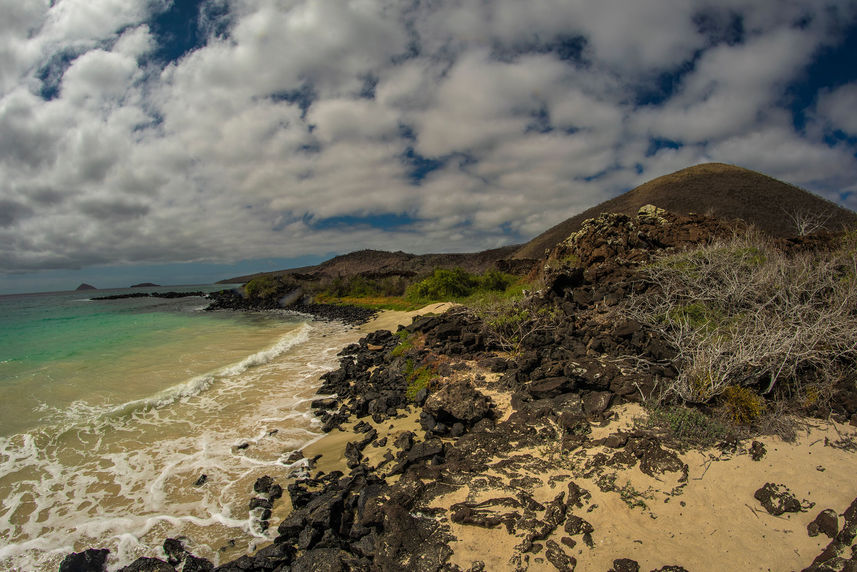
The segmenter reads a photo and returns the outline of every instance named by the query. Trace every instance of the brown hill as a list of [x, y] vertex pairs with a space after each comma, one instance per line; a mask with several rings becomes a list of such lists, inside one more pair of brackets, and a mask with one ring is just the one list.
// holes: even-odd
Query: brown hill
[[495, 268], [498, 262], [507, 259], [520, 248], [520, 244], [475, 253], [459, 254], [430, 254], [418, 255], [401, 252], [389, 252], [373, 250], [363, 250], [335, 257], [318, 265], [264, 273], [260, 273], [231, 278], [217, 283], [244, 283], [256, 277], [264, 275], [280, 276], [291, 275], [304, 280], [319, 280], [326, 278], [345, 277], [359, 274], [367, 278], [381, 278], [395, 276], [410, 278], [430, 273], [436, 268], [452, 268], [459, 267], [474, 273], [481, 273], [489, 269]]
[[823, 223], [824, 228], [834, 231], [857, 226], [857, 214], [805, 190], [751, 170], [720, 163], [709, 163], [688, 168], [657, 178], [619, 196], [604, 202], [562, 222], [541, 234], [520, 248], [512, 257], [516, 259], [542, 259], [545, 253], [581, 227], [582, 222], [606, 212], [634, 215], [642, 205], [650, 204], [679, 214], [706, 213], [724, 219], [741, 219], [776, 237], [798, 235], [794, 218], [798, 216]]

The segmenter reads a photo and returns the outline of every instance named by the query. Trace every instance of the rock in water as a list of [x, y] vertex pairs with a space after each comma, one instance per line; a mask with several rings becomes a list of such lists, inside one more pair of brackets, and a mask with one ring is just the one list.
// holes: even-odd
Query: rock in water
[[60, 565], [59, 572], [103, 572], [106, 568], [106, 561], [110, 551], [106, 549], [89, 549], [79, 553], [74, 553], [67, 555]]
[[155, 558], [141, 557], [136, 560], [130, 565], [120, 569], [118, 572], [175, 572], [175, 568], [162, 560]]
[[81, 283], [76, 289], [76, 291], [92, 290], [96, 290], [97, 288], [91, 285], [86, 283]]

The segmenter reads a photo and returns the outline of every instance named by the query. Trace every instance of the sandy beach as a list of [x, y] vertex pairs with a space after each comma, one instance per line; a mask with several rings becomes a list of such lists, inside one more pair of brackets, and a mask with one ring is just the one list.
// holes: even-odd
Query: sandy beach
[[[612, 407], [605, 420], [591, 421], [587, 444], [567, 452], [559, 440], [534, 447], [499, 451], [487, 461], [487, 472], [460, 475], [449, 493], [437, 495], [426, 508], [433, 511], [442, 528], [453, 537], [449, 562], [466, 571], [483, 562], [486, 570], [557, 570], [557, 565], [546, 557], [552, 547], [560, 547], [577, 561], [577, 570], [609, 570], [617, 558], [634, 559], [644, 571], [675, 564], [689, 570], [797, 570], [809, 565], [831, 540], [823, 534], [810, 537], [806, 528], [822, 510], [831, 509], [840, 516], [857, 495], [856, 466], [857, 428], [826, 420], [801, 420], [796, 440], [787, 442], [776, 436], [764, 436], [722, 447], [704, 449], [662, 450], [679, 461], [679, 466], [644, 471], [636, 459], [627, 457], [619, 445], [645, 425], [646, 410], [636, 403]], [[534, 502], [544, 507], [573, 487], [584, 491], [576, 506], [569, 506], [568, 513], [581, 518], [591, 532], [583, 537], [559, 526], [526, 553], [521, 552], [522, 536], [504, 527], [455, 522], [455, 506], [478, 506], [481, 516], [502, 518], [507, 511], [497, 499], [520, 496], [522, 483]], [[362, 419], [377, 432], [377, 438], [363, 450], [363, 463], [393, 483], [400, 476], [387, 474], [392, 464], [383, 462], [399, 453], [394, 442], [407, 432], [422, 436], [417, 406], [377, 424], [369, 418]], [[303, 450], [307, 459], [319, 455], [314, 472], [348, 471], [344, 454], [347, 443], [355, 440], [354, 418]], [[512, 412], [510, 392], [501, 388], [497, 376], [469, 361], [441, 383], [471, 382], [493, 401], [498, 422], [508, 419]], [[753, 494], [767, 483], [784, 486], [801, 504], [800, 511], [769, 515]], [[384, 312], [360, 329], [367, 333], [381, 328], [393, 330], [420, 314], [443, 312], [449, 305], [434, 305], [415, 312]], [[750, 453], [751, 440], [757, 454], [755, 460]]]

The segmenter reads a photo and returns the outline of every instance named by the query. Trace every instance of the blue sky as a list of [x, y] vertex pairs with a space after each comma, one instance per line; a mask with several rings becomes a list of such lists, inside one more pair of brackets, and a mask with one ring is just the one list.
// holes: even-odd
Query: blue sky
[[366, 248], [416, 252], [473, 251], [524, 241], [568, 217], [654, 177], [701, 162], [720, 161], [748, 167], [801, 186], [850, 208], [857, 208], [857, 65], [857, 1], [619, 0], [400, 0], [0, 0], [0, 233], [0, 293], [74, 288], [80, 281], [111, 288], [137, 282], [200, 283], [243, 273], [316, 263], [335, 254]]

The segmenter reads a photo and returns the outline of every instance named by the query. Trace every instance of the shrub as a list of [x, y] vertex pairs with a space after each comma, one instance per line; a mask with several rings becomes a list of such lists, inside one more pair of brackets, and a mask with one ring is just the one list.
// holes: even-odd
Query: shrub
[[496, 344], [504, 350], [514, 354], [520, 353], [528, 340], [537, 334], [553, 330], [560, 318], [555, 308], [544, 306], [538, 307], [533, 299], [495, 299], [472, 305], [471, 310], [483, 323], [490, 341]]
[[500, 292], [504, 291], [514, 283], [516, 278], [512, 275], [503, 273], [497, 270], [489, 270], [482, 275], [479, 279], [479, 289], [484, 291], [493, 292]]
[[650, 408], [647, 424], [654, 427], [659, 427], [665, 430], [673, 437], [684, 442], [700, 445], [711, 444], [727, 437], [729, 430], [724, 424], [698, 410], [682, 406], [664, 407]]
[[[857, 255], [845, 247], [836, 252], [804, 253], [788, 257], [757, 236], [748, 234], [662, 258], [645, 269], [654, 288], [644, 295], [631, 298], [626, 308], [632, 317], [652, 328], [674, 347], [679, 374], [670, 389], [687, 402], [705, 402], [724, 393], [729, 386], [758, 386], [765, 395], [781, 384], [786, 393], [802, 393], [805, 386], [830, 386], [854, 371], [857, 360], [857, 279], [854, 272]], [[739, 417], [752, 416], [752, 409], [740, 409], [735, 412]]]
[[243, 286], [244, 294], [251, 299], [265, 299], [275, 296], [287, 289], [295, 288], [295, 285], [283, 279], [269, 275], [263, 275], [251, 280]]
[[358, 274], [346, 277], [334, 277], [323, 289], [322, 295], [336, 298], [371, 297], [388, 297], [399, 296], [405, 293], [406, 281], [402, 276], [395, 276], [380, 278], [370, 278]]
[[431, 276], [409, 287], [406, 292], [406, 297], [414, 299], [445, 300], [469, 296], [479, 285], [478, 279], [474, 276], [460, 268], [453, 269], [436, 269]]
[[758, 419], [765, 409], [765, 404], [763, 398], [756, 393], [752, 389], [742, 386], [731, 385], [726, 387], [722, 395], [723, 403], [727, 410], [733, 422], [740, 424], [749, 424]]

